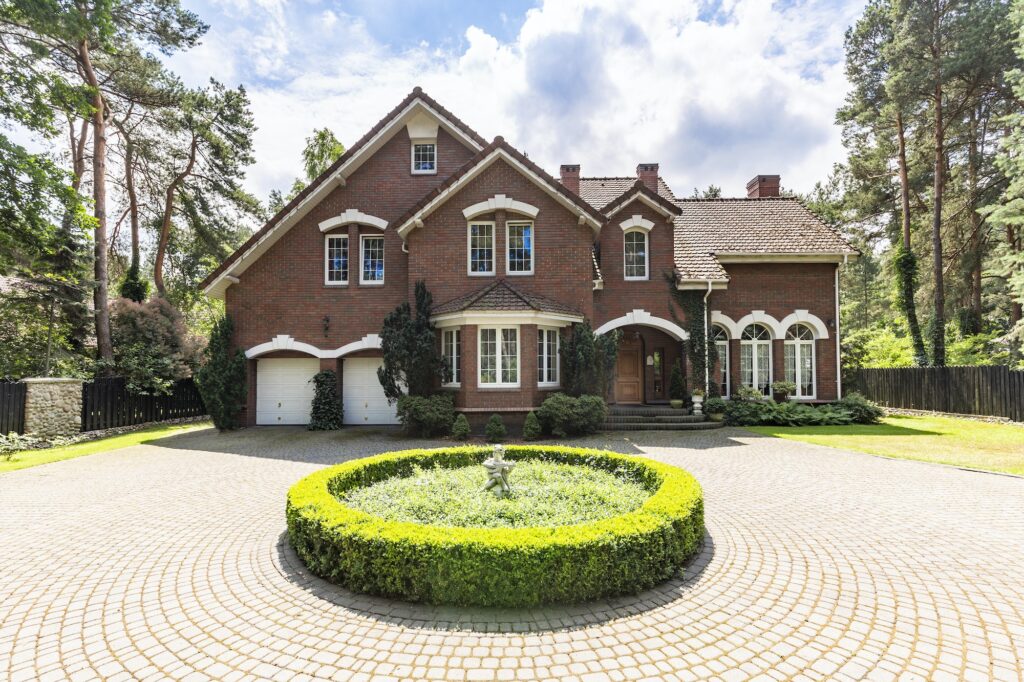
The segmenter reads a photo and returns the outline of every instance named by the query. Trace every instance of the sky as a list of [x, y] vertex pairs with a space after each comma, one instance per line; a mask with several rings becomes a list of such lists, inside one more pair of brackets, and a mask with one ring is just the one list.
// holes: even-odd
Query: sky
[[833, 118], [848, 89], [843, 67], [843, 33], [862, 11], [864, 0], [535, 0], [458, 1], [444, 0], [182, 0], [211, 27], [198, 48], [171, 56], [168, 63], [189, 85], [203, 85], [211, 76], [231, 86], [244, 85], [250, 96], [258, 130], [255, 137], [256, 163], [247, 173], [246, 185], [262, 199], [273, 189], [287, 190], [301, 171], [301, 149], [315, 127], [329, 127], [345, 145], [355, 142], [417, 85], [489, 140], [499, 135], [556, 176], [561, 163], [580, 163], [583, 176], [634, 175], [637, 163], [655, 161], [678, 196], [689, 195], [695, 187], [721, 186], [725, 196], [743, 196], [746, 181], [757, 174], [781, 174], [784, 188], [806, 192], [846, 156]]

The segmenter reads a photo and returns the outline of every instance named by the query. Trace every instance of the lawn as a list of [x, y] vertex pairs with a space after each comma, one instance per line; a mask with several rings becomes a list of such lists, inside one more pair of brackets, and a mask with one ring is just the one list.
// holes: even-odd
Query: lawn
[[60, 447], [37, 450], [30, 450], [14, 453], [10, 460], [0, 457], [0, 473], [31, 467], [39, 465], [146, 443], [156, 439], [211, 427], [210, 422], [196, 422], [184, 424], [158, 425], [141, 430]]
[[994, 423], [940, 416], [900, 416], [889, 416], [877, 425], [787, 427], [762, 426], [745, 428], [760, 434], [891, 457], [938, 463], [991, 471], [1024, 475], [1024, 426]]

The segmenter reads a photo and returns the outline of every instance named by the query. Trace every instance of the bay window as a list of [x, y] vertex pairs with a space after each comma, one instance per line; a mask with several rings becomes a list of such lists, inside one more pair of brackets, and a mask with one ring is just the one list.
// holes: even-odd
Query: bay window
[[813, 333], [807, 325], [797, 324], [790, 327], [787, 331], [784, 343], [785, 380], [796, 385], [794, 397], [812, 399], [816, 396], [815, 375], [815, 346]]
[[752, 324], [745, 328], [741, 337], [741, 382], [744, 387], [754, 388], [764, 395], [771, 396], [772, 370], [772, 340], [768, 328], [760, 324]]
[[478, 355], [479, 361], [478, 382], [481, 387], [519, 387], [519, 327], [480, 327], [479, 332], [479, 342]]
[[442, 355], [444, 362], [444, 367], [445, 375], [443, 381], [445, 386], [460, 386], [461, 382], [461, 331], [458, 329], [445, 329], [442, 334]]
[[538, 385], [545, 386], [557, 386], [559, 382], [559, 333], [557, 329], [543, 328], [538, 328]]

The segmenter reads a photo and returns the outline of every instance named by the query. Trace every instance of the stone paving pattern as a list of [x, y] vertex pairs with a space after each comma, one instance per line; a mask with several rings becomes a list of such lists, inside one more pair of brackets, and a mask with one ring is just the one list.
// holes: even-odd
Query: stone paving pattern
[[761, 437], [735, 429], [696, 433], [636, 433], [600, 436], [576, 442], [659, 458], [692, 471], [705, 487], [708, 535], [703, 552], [680, 578], [638, 596], [574, 607], [513, 611], [432, 608], [355, 595], [308, 575], [284, 541], [284, 492], [298, 478], [328, 463], [415, 445], [390, 433], [361, 430], [317, 434], [288, 428], [265, 428], [220, 435], [211, 430], [164, 438], [153, 443], [0, 475], [0, 680], [222, 680], [381, 679], [522, 680], [538, 678], [596, 680], [665, 679], [1020, 680], [1024, 666], [1024, 479], [895, 460]]

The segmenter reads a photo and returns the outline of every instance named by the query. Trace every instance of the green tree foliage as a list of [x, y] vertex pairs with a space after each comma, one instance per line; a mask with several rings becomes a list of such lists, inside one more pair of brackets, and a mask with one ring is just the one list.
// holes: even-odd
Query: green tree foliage
[[305, 177], [295, 179], [291, 188], [287, 195], [283, 195], [279, 190], [272, 191], [269, 200], [269, 207], [272, 212], [277, 212], [302, 191], [307, 185], [318, 177], [329, 168], [331, 164], [345, 153], [345, 147], [329, 128], [316, 128], [311, 136], [307, 138], [302, 154]]
[[395, 403], [402, 395], [429, 396], [435, 392], [444, 371], [444, 365], [434, 327], [430, 321], [432, 297], [423, 281], [418, 281], [415, 286], [415, 311], [405, 301], [386, 316], [380, 336], [383, 355], [383, 364], [378, 370], [378, 378], [390, 403]]
[[454, 440], [459, 441], [464, 441], [468, 440], [471, 434], [471, 429], [468, 419], [464, 413], [459, 413], [452, 425], [451, 435]]
[[338, 385], [338, 378], [336, 372], [329, 370], [323, 370], [314, 375], [312, 380], [315, 389], [311, 412], [311, 418], [307, 429], [316, 431], [329, 430], [340, 430], [343, 426], [343, 405], [337, 389]]
[[128, 299], [137, 303], [141, 303], [147, 299], [149, 295], [149, 283], [141, 278], [140, 268], [137, 263], [132, 263], [120, 285], [119, 292], [122, 298]]
[[430, 396], [410, 395], [403, 395], [398, 398], [396, 413], [407, 434], [415, 436], [429, 437], [450, 434], [455, 418], [454, 405], [452, 395], [445, 393]]
[[495, 413], [491, 415], [485, 427], [485, 436], [488, 442], [495, 443], [504, 441], [507, 437], [507, 429], [500, 415]]
[[196, 383], [208, 412], [215, 426], [221, 430], [230, 430], [239, 427], [238, 419], [247, 395], [246, 370], [246, 359], [241, 350], [232, 348], [233, 324], [229, 317], [225, 315], [217, 320], [212, 329], [202, 365], [195, 374]]
[[618, 346], [621, 339], [621, 333], [618, 329], [603, 335], [594, 334], [589, 321], [573, 325], [571, 334], [562, 340], [560, 353], [561, 361], [562, 382], [567, 394], [577, 396], [587, 394], [605, 396], [608, 392], [616, 361]]
[[536, 440], [542, 436], [542, 428], [537, 415], [534, 411], [530, 411], [525, 418], [523, 429], [522, 431], [523, 439], [529, 441]]
[[129, 390], [137, 393], [158, 395], [170, 393], [176, 381], [189, 377], [198, 363], [200, 354], [199, 343], [189, 332], [179, 312], [162, 297], [157, 296], [140, 303], [124, 298], [117, 299], [111, 303], [111, 329], [115, 352], [112, 373], [125, 378]]

